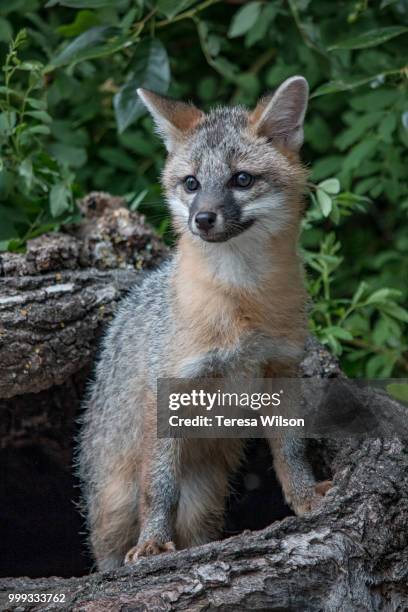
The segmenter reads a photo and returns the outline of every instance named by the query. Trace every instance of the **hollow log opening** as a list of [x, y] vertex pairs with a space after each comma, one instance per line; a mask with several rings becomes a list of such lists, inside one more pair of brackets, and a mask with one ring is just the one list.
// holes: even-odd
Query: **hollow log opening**
[[[27, 576], [34, 578], [57, 575], [62, 577], [81, 576], [92, 570], [92, 560], [88, 550], [84, 521], [78, 510], [79, 484], [71, 469], [72, 448], [61, 448], [59, 454], [57, 446], [43, 436], [41, 443], [20, 439], [18, 446], [8, 446], [0, 450], [1, 475], [0, 480], [0, 537], [2, 552], [0, 559], [0, 576]], [[264, 440], [249, 441], [246, 457], [240, 470], [232, 479], [231, 494], [226, 506], [224, 537], [235, 535], [245, 530], [259, 530], [293, 513], [285, 503], [271, 464], [271, 457], [268, 445]], [[67, 431], [52, 431], [58, 438], [72, 440], [72, 423], [67, 423]]]
[[1, 471], [0, 496], [3, 501], [0, 508], [0, 536], [2, 552], [0, 559], [0, 576], [28, 576], [33, 578], [56, 575], [66, 577], [83, 575], [91, 569], [91, 562], [83, 543], [83, 524], [75, 505], [78, 493], [75, 487], [75, 481], [70, 472], [60, 465], [40, 446], [22, 447], [24, 448], [4, 449], [0, 452]]

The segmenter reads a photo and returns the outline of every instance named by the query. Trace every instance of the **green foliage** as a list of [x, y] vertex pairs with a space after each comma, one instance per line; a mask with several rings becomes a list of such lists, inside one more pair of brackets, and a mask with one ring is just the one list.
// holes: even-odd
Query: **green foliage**
[[[312, 301], [310, 317], [312, 331], [336, 353], [349, 374], [380, 377], [406, 373], [408, 366], [407, 348], [408, 248], [408, 96], [408, 1], [402, 0], [326, 2], [322, 0], [256, 0], [240, 4], [208, 0], [52, 0], [45, 5], [37, 0], [10, 0], [0, 7], [0, 51], [4, 68], [0, 92], [0, 216], [0, 247], [20, 250], [28, 238], [75, 219], [74, 197], [91, 189], [102, 189], [126, 196], [130, 208], [142, 210], [166, 237], [170, 225], [158, 181], [165, 153], [135, 92], [140, 85], [179, 98], [192, 99], [204, 109], [221, 102], [254, 105], [258, 96], [293, 74], [304, 74], [312, 87], [311, 102], [306, 124], [304, 158], [311, 168], [308, 204], [303, 226], [302, 247], [308, 270], [308, 286]], [[28, 35], [18, 34], [24, 27]]]
[[392, 397], [402, 402], [408, 403], [408, 383], [391, 383], [387, 385], [386, 390]]
[[72, 190], [72, 183], [74, 176], [67, 165], [59, 162], [45, 151], [44, 143], [51, 132], [50, 125], [53, 120], [47, 111], [47, 103], [42, 93], [43, 69], [43, 65], [37, 61], [21, 61], [18, 56], [18, 51], [26, 41], [26, 32], [22, 29], [10, 46], [3, 66], [4, 84], [1, 88], [0, 113], [0, 214], [2, 223], [0, 229], [0, 250], [20, 250], [24, 245], [25, 241], [45, 231], [58, 228], [60, 224], [73, 219], [74, 201]]
[[137, 88], [142, 87], [149, 89], [158, 93], [165, 93], [169, 87], [170, 79], [170, 69], [169, 62], [166, 50], [162, 43], [157, 39], [147, 40], [140, 43], [138, 47], [138, 53], [128, 75], [127, 81], [115, 95], [113, 101], [115, 112], [115, 116], [119, 132], [121, 133], [141, 116], [145, 113], [145, 108], [136, 92]]

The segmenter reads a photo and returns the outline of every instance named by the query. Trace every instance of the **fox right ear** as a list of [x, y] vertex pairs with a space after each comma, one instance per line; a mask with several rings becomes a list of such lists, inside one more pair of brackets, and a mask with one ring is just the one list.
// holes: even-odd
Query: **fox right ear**
[[169, 152], [173, 149], [176, 143], [182, 139], [186, 132], [194, 128], [200, 121], [204, 117], [204, 113], [197, 108], [192, 104], [188, 104], [167, 98], [145, 89], [139, 88], [137, 92], [142, 101], [151, 114], [155, 122], [157, 130], [165, 142], [166, 147]]
[[257, 132], [287, 149], [294, 151], [299, 150], [303, 142], [303, 124], [308, 102], [309, 87], [307, 81], [301, 76], [294, 76], [283, 82], [273, 95], [260, 100], [254, 111], [250, 114], [250, 122], [254, 125]]

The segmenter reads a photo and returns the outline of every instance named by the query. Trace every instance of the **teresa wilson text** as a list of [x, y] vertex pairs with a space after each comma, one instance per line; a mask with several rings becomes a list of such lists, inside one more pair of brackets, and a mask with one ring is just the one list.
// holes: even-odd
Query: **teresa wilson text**
[[173, 413], [167, 415], [166, 423], [161, 420], [162, 427], [159, 431], [160, 437], [197, 438], [221, 438], [226, 437], [230, 438], [277, 437], [284, 435], [296, 435], [301, 436], [305, 426], [305, 418], [289, 418], [281, 415], [249, 414], [233, 415], [231, 410], [226, 410], [227, 414], [214, 414], [210, 415]]
[[259, 427], [260, 424], [263, 427], [305, 427], [305, 420], [302, 418], [286, 418], [280, 415], [269, 416], [263, 415], [253, 418], [227, 417], [223, 415], [216, 415], [212, 417], [198, 415], [194, 417], [183, 417], [176, 415], [171, 415], [169, 419], [169, 426], [172, 427], [232, 427]]

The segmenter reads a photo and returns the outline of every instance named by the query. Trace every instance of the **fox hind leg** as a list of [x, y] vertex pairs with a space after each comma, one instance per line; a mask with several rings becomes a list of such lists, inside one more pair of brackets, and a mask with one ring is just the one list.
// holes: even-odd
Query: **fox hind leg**
[[130, 477], [130, 473], [123, 469], [113, 471], [99, 494], [94, 498], [89, 513], [90, 533], [90, 539], [94, 556], [97, 562], [98, 569], [104, 571], [114, 569], [122, 565], [126, 552], [138, 538], [139, 532], [138, 509], [138, 485], [136, 479]]
[[[215, 540], [221, 536], [224, 525], [225, 504], [230, 490], [230, 479], [239, 466], [244, 450], [243, 440], [216, 440], [208, 441], [208, 446], [200, 456], [196, 457], [190, 470], [187, 464], [181, 477], [180, 488], [180, 494], [176, 520], [176, 543], [178, 548], [183, 548], [200, 545]], [[194, 440], [195, 444], [200, 443], [202, 440]]]
[[309, 462], [306, 451], [306, 443], [303, 438], [270, 438], [269, 442], [272, 452], [275, 471], [282, 487], [286, 502], [289, 504], [297, 515], [302, 515], [315, 509], [320, 505], [326, 493], [332, 486], [331, 481], [316, 482], [313, 472], [312, 467]]

